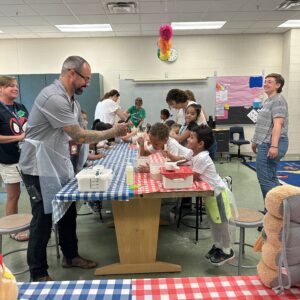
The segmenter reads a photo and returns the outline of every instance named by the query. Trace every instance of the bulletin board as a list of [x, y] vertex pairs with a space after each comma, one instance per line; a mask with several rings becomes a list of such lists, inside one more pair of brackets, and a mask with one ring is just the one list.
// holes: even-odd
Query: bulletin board
[[262, 105], [263, 95], [263, 76], [223, 76], [216, 78], [216, 110], [215, 114], [216, 120], [216, 124], [254, 124], [256, 123], [258, 111]]

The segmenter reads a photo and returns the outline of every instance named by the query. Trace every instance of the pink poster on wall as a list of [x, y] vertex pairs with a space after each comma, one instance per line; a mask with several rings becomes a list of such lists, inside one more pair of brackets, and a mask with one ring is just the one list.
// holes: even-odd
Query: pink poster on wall
[[247, 115], [252, 109], [256, 109], [260, 107], [262, 102], [263, 96], [263, 76], [224, 76], [220, 77], [217, 77], [216, 84], [216, 120], [228, 120], [228, 124], [230, 122], [230, 118], [234, 119], [234, 123], [238, 124], [239, 118], [241, 124], [247, 122], [248, 117], [243, 115], [247, 112]]

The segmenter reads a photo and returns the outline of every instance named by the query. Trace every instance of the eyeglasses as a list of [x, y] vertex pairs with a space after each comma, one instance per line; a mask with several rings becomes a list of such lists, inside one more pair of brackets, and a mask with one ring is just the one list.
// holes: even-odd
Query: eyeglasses
[[88, 83], [89, 81], [90, 83], [91, 78], [83, 75], [79, 72], [74, 69], [74, 72]]

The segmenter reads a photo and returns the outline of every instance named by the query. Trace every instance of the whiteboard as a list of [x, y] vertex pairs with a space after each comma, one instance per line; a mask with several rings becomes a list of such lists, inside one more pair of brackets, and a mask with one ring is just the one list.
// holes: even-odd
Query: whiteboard
[[140, 96], [143, 100], [143, 106], [146, 111], [146, 119], [144, 124], [149, 123], [153, 124], [160, 121], [160, 111], [165, 108], [170, 110], [166, 101], [166, 97], [169, 90], [176, 88], [184, 90], [190, 89], [193, 92], [198, 103], [202, 105], [207, 115], [215, 116], [215, 107], [216, 81], [215, 77], [210, 77], [203, 81], [195, 82], [196, 81], [186, 82], [178, 82], [164, 81], [152, 83], [144, 83], [136, 82], [131, 79], [124, 79], [119, 81], [120, 97], [120, 103], [122, 110], [126, 110], [135, 103], [135, 99]]

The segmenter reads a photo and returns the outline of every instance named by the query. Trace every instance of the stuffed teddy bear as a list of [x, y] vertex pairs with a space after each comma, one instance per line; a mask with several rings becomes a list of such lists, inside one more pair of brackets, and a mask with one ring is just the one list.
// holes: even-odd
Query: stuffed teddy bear
[[267, 211], [264, 220], [264, 229], [266, 236], [266, 240], [262, 247], [262, 256], [257, 268], [258, 274], [263, 284], [279, 292], [286, 288], [300, 284], [300, 188], [289, 185], [283, 185], [274, 188], [268, 193], [265, 200]]
[[18, 289], [15, 278], [11, 272], [4, 264], [2, 260], [2, 255], [0, 255], [0, 300], [16, 300], [18, 296]]

